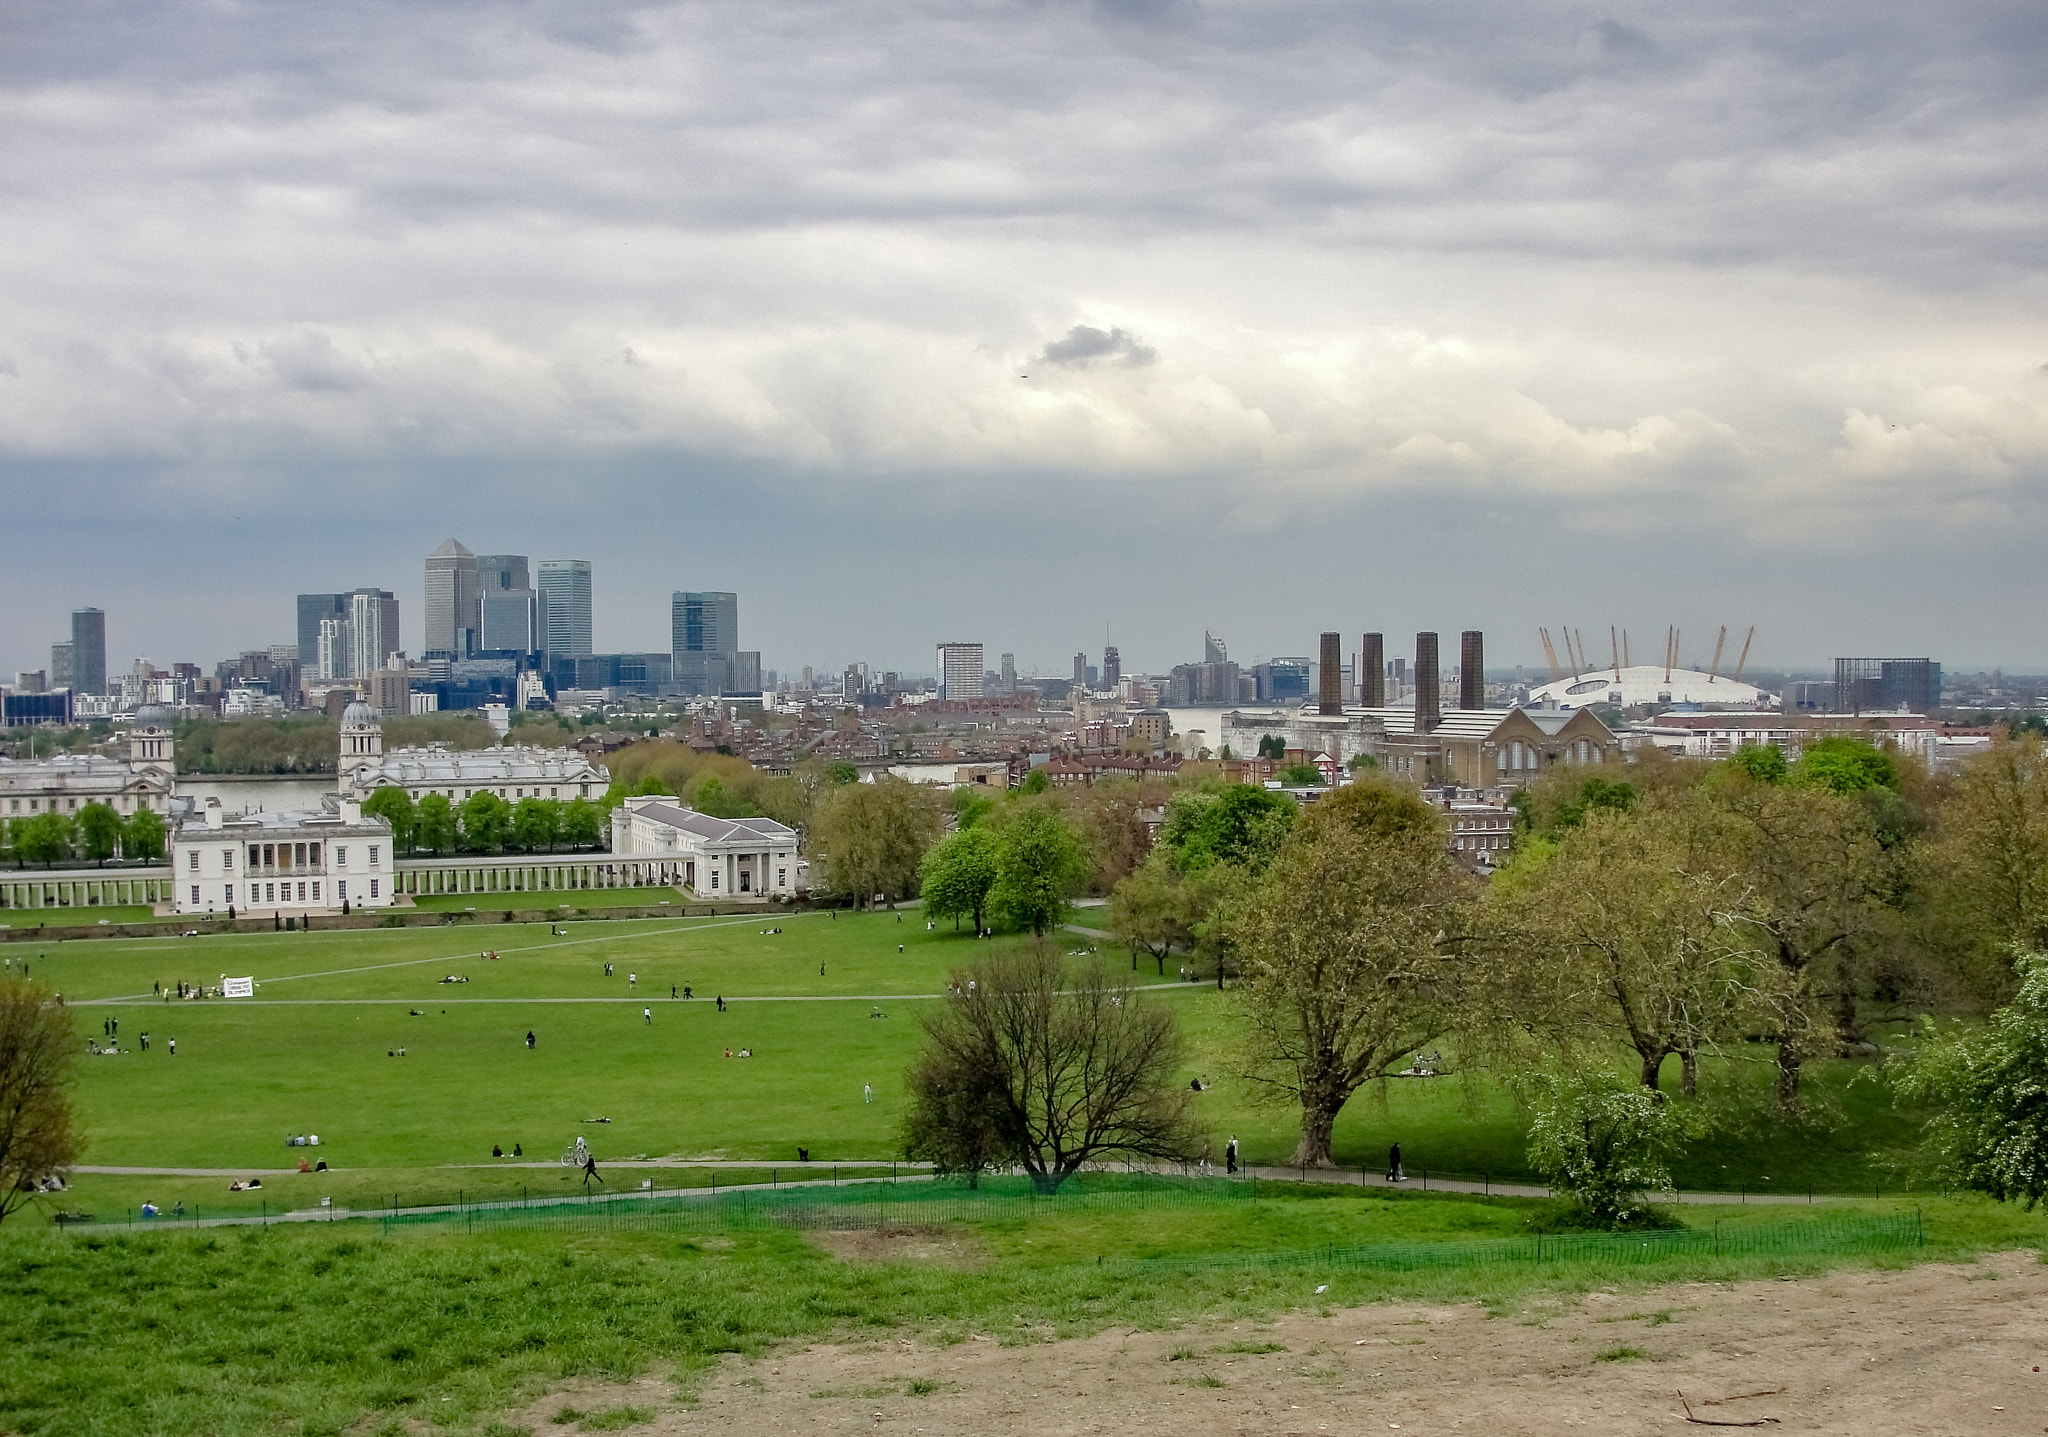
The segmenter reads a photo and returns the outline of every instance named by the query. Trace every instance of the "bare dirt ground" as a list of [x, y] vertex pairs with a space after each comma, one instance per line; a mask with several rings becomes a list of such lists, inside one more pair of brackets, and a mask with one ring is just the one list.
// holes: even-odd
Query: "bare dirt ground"
[[[1727, 1424], [1779, 1419], [1752, 1431], [1856, 1434], [2042, 1434], [2048, 1422], [2048, 1269], [2031, 1253], [2004, 1253], [1970, 1266], [1932, 1265], [1901, 1272], [1845, 1271], [1817, 1279], [1677, 1286], [1534, 1301], [1498, 1318], [1477, 1308], [1387, 1304], [1160, 1333], [1113, 1329], [1084, 1339], [1013, 1348], [982, 1337], [949, 1347], [895, 1340], [790, 1350], [756, 1362], [733, 1358], [705, 1379], [695, 1408], [677, 1406], [664, 1379], [557, 1393], [519, 1418], [542, 1434], [574, 1431], [550, 1420], [566, 1402], [585, 1412], [623, 1403], [659, 1410], [636, 1434], [922, 1433], [935, 1437], [1204, 1434], [1280, 1437], [1399, 1432], [1403, 1435], [1707, 1432], [1686, 1422], [1681, 1390], [1696, 1417]], [[848, 1234], [846, 1258], [869, 1257]], [[957, 1260], [958, 1254], [933, 1251], [924, 1260]]]

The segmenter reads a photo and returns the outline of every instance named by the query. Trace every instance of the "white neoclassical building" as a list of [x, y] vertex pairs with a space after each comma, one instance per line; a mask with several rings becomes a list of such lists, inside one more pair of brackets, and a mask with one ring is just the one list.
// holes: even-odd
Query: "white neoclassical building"
[[653, 862], [651, 877], [693, 889], [700, 897], [789, 896], [801, 886], [796, 831], [766, 818], [723, 819], [685, 807], [676, 796], [628, 796], [613, 812], [611, 851], [618, 860]]
[[69, 754], [27, 759], [0, 759], [0, 819], [12, 820], [52, 812], [73, 816], [87, 803], [106, 803], [124, 817], [144, 808], [166, 815], [176, 786], [172, 726], [166, 709], [153, 706], [140, 709], [128, 731], [127, 761], [101, 754]]
[[216, 799], [208, 799], [200, 812], [177, 823], [171, 846], [173, 912], [183, 915], [280, 911], [294, 914], [391, 907], [396, 890], [396, 863], [388, 822], [361, 814], [359, 803], [330, 796], [324, 809], [308, 812], [257, 812], [229, 818]]
[[367, 704], [350, 704], [343, 714], [338, 762], [339, 788], [359, 802], [383, 787], [400, 786], [416, 801], [435, 792], [458, 804], [479, 792], [490, 792], [512, 804], [529, 797], [564, 801], [601, 798], [611, 782], [608, 769], [593, 765], [577, 749], [513, 746], [461, 751], [435, 746], [384, 751], [380, 716]]

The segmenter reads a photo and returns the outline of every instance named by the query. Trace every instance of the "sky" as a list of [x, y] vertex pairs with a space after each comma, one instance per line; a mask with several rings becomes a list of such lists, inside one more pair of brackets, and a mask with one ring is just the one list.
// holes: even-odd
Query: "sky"
[[6, 514], [0, 671], [43, 667], [76, 605], [107, 609], [109, 662], [214, 660], [293, 637], [293, 594], [380, 585], [400, 597], [407, 647], [418, 649], [424, 556], [451, 534], [476, 551], [592, 559], [600, 650], [665, 649], [671, 590], [737, 590], [743, 642], [769, 665], [931, 670], [935, 643], [971, 639], [1051, 673], [1113, 641], [1131, 672], [1199, 659], [1205, 628], [1242, 660], [1313, 652], [1317, 632], [1487, 631], [1489, 663], [1542, 662], [1537, 627], [1626, 625], [1645, 652], [1675, 623], [1703, 659], [1719, 626], [1757, 630], [1753, 666], [1823, 665], [1832, 655], [1932, 655], [1954, 668], [2048, 669], [2040, 609], [2048, 518], [2048, 26], [2035, 3], [1549, 4], [1527, 0], [970, 0], [665, 4], [11, 0], [0, 23], [0, 513]]

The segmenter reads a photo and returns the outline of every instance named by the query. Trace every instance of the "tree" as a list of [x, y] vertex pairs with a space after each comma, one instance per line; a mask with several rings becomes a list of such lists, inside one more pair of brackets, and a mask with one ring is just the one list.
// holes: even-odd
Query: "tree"
[[1850, 794], [1876, 788], [1895, 789], [1898, 783], [1898, 768], [1891, 756], [1863, 739], [1845, 735], [1823, 737], [1809, 746], [1791, 772], [1794, 781], [1838, 794]]
[[93, 802], [85, 805], [79, 812], [76, 823], [82, 857], [100, 866], [119, 852], [123, 826], [120, 817], [110, 805], [103, 802]]
[[1683, 1092], [1696, 1092], [1698, 1054], [1744, 1031], [1746, 1018], [1767, 1018], [1757, 988], [1759, 967], [1768, 983], [1771, 963], [1755, 951], [1755, 930], [1742, 920], [1746, 891], [1741, 874], [1723, 865], [1714, 832], [1715, 813], [1696, 803], [1642, 814], [1598, 809], [1556, 839], [1536, 842], [1489, 883], [1484, 908], [1495, 961], [1487, 969], [1493, 991], [1481, 1007], [1496, 1018], [1495, 1031], [1511, 1045], [1520, 1036], [1541, 1035], [1568, 1053], [1591, 1036], [1618, 1033], [1639, 1058], [1641, 1085], [1655, 1092], [1666, 1057], [1681, 1057]]
[[1783, 752], [1774, 745], [1742, 745], [1733, 751], [1726, 760], [1729, 767], [1755, 781], [1768, 784], [1783, 782], [1788, 776], [1789, 768]]
[[1160, 976], [1164, 976], [1164, 959], [1177, 948], [1186, 951], [1197, 942], [1196, 925], [1204, 915], [1196, 909], [1190, 882], [1174, 872], [1163, 851], [1155, 849], [1149, 858], [1115, 887], [1108, 905], [1110, 930], [1117, 940], [1134, 951], [1141, 949], [1155, 958]]
[[863, 904], [879, 893], [893, 898], [916, 890], [921, 859], [940, 836], [942, 821], [939, 798], [928, 789], [885, 774], [872, 783], [839, 785], [820, 803], [814, 834], [826, 891], [852, 895]]
[[544, 848], [551, 852], [559, 840], [561, 825], [561, 806], [558, 802], [527, 796], [514, 806], [511, 821], [512, 834], [519, 847], [529, 853]]
[[1278, 851], [1300, 810], [1291, 797], [1248, 784], [1232, 784], [1215, 793], [1187, 792], [1176, 794], [1169, 804], [1159, 839], [1176, 871], [1190, 874], [1218, 862], [1238, 862], [1254, 872], [1262, 871]]
[[1556, 1190], [1600, 1223], [1617, 1227], [1648, 1206], [1647, 1194], [1672, 1186], [1667, 1157], [1703, 1127], [1698, 1109], [1663, 1102], [1647, 1090], [1598, 1069], [1562, 1075], [1537, 1073], [1519, 1085], [1531, 1114], [1527, 1153], [1531, 1166]]
[[954, 789], [952, 800], [957, 830], [964, 831], [972, 829], [994, 812], [997, 807], [996, 799], [987, 792], [964, 786]]
[[457, 817], [451, 802], [444, 794], [428, 793], [418, 801], [414, 839], [416, 845], [439, 855], [453, 853], [457, 845]]
[[995, 825], [997, 876], [989, 896], [990, 905], [1005, 924], [1041, 935], [1065, 921], [1069, 899], [1080, 890], [1089, 873], [1088, 855], [1071, 825], [1051, 803], [1025, 800], [1013, 806]]
[[146, 808], [139, 809], [127, 819], [122, 840], [123, 852], [128, 859], [144, 863], [157, 863], [162, 861], [166, 852], [167, 831], [163, 818], [153, 810]]
[[1322, 771], [1315, 764], [1305, 762], [1291, 765], [1281, 770], [1275, 775], [1279, 782], [1286, 786], [1301, 787], [1322, 786], [1324, 782]]
[[1933, 840], [1916, 857], [1937, 941], [1971, 970], [1981, 986], [2002, 994], [2010, 980], [2009, 956], [2013, 951], [2048, 952], [2048, 754], [2037, 739], [1999, 741], [1961, 766], [1945, 799], [1935, 808]]
[[473, 794], [459, 805], [463, 846], [473, 851], [488, 852], [501, 850], [509, 836], [511, 807], [495, 794], [485, 790]]
[[921, 892], [926, 914], [933, 919], [955, 918], [971, 917], [977, 934], [983, 929], [988, 898], [998, 879], [1000, 841], [989, 827], [974, 827], [955, 832], [933, 847], [923, 860]]
[[1097, 960], [1072, 965], [1043, 941], [998, 953], [954, 974], [953, 995], [919, 1014], [924, 1046], [906, 1075], [912, 1102], [904, 1127], [905, 1154], [955, 1172], [1013, 1163], [1025, 1168], [1040, 1191], [1051, 1193], [1085, 1164], [1115, 1157], [1185, 1159], [1194, 1144], [1184, 1087], [1177, 1072], [1183, 1049], [1171, 1014], [1110, 974]]
[[76, 1034], [68, 1013], [57, 998], [41, 985], [14, 978], [0, 980], [0, 1221], [33, 1195], [36, 1185], [49, 1176], [64, 1174], [76, 1161], [84, 1141], [75, 1128], [68, 1098]]
[[1256, 756], [1260, 759], [1280, 760], [1284, 758], [1286, 753], [1286, 742], [1282, 736], [1269, 734], [1261, 737], [1258, 742]]
[[390, 825], [394, 847], [401, 853], [413, 853], [420, 826], [419, 813], [408, 791], [395, 784], [380, 787], [362, 802], [361, 811], [367, 816], [384, 818]]
[[604, 829], [603, 816], [595, 805], [581, 797], [567, 802], [562, 809], [560, 828], [561, 841], [573, 848], [595, 848], [602, 840]]
[[[1245, 1074], [1267, 1097], [1299, 1104], [1302, 1135], [1293, 1159], [1297, 1165], [1331, 1166], [1331, 1135], [1338, 1112], [1360, 1085], [1387, 1076], [1401, 1059], [1444, 1034], [1452, 1024], [1460, 966], [1452, 956], [1471, 896], [1471, 881], [1449, 856], [1440, 826], [1366, 827], [1339, 815], [1293, 835], [1232, 926], [1243, 970]], [[1390, 792], [1378, 804], [1391, 816], [1400, 795]]]
[[1961, 1185], [2001, 1201], [2019, 1200], [2029, 1209], [2048, 1195], [2048, 956], [2026, 952], [2015, 961], [2021, 984], [2011, 1004], [1994, 1011], [1988, 1024], [1974, 1031], [1955, 1023], [1944, 1029], [1924, 1019], [1924, 1041], [1912, 1061], [1892, 1080], [1900, 1097], [1934, 1110], [1925, 1130], [1930, 1152]]
[[74, 851], [75, 827], [65, 816], [54, 811], [32, 817], [17, 824], [15, 830], [15, 850], [22, 863], [42, 863], [46, 868], [69, 858]]

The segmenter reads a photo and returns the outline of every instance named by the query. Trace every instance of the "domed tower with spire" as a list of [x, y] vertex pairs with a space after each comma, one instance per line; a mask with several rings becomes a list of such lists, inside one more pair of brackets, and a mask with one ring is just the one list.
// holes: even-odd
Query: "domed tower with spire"
[[149, 705], [138, 710], [129, 731], [129, 767], [131, 772], [171, 778], [175, 777], [174, 736], [168, 711], [161, 706]]
[[361, 700], [348, 704], [341, 720], [337, 773], [341, 790], [346, 793], [356, 786], [356, 777], [362, 770], [376, 767], [382, 763], [383, 740], [380, 712]]

